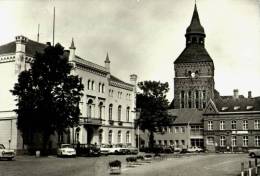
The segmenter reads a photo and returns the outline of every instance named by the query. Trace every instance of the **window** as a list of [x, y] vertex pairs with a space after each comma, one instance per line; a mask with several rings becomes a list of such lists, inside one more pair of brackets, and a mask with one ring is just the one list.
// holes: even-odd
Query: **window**
[[111, 103], [109, 106], [109, 120], [112, 120], [112, 113], [113, 105]]
[[99, 107], [99, 118], [102, 119], [103, 114], [102, 110], [103, 112], [103, 104], [104, 103], [100, 102]]
[[179, 140], [175, 140], [175, 147], [179, 147]]
[[220, 130], [224, 130], [225, 128], [225, 121], [220, 121]]
[[237, 145], [237, 140], [236, 136], [232, 136], [231, 139], [231, 146], [233, 146], [233, 147]]
[[196, 90], [195, 95], [195, 108], [199, 108], [199, 92], [200, 91]]
[[126, 112], [126, 121], [129, 122], [130, 111], [130, 107], [127, 107]]
[[188, 94], [189, 101], [188, 102], [188, 107], [191, 108], [192, 108], [192, 103], [191, 102], [192, 96], [191, 95], [191, 91], [189, 91]]
[[222, 147], [226, 145], [226, 140], [225, 136], [220, 136], [220, 146]]
[[179, 133], [179, 127], [175, 127], [175, 133]]
[[183, 140], [181, 140], [182, 146], [185, 146], [185, 141]]
[[236, 121], [231, 121], [231, 128], [232, 130], [236, 130]]
[[170, 144], [171, 146], [175, 144], [174, 143], [173, 140], [170, 140]]
[[102, 93], [106, 92], [105, 91], [105, 86], [106, 85], [102, 84]]
[[167, 140], [164, 140], [164, 145], [167, 146]]
[[94, 81], [92, 81], [91, 90], [95, 90], [95, 85]]
[[243, 136], [243, 146], [246, 147], [248, 146], [248, 136]]
[[213, 130], [213, 121], [208, 121], [208, 130]]
[[93, 112], [92, 108], [93, 104], [92, 106], [93, 101], [94, 100], [90, 99], [87, 104], [87, 117], [91, 118], [93, 114], [93, 113], [92, 110]]
[[99, 87], [98, 91], [101, 92], [101, 83], [99, 83]]
[[158, 140], [158, 144], [161, 145], [162, 144], [161, 140]]
[[121, 105], [119, 105], [118, 108], [118, 121], [121, 121]]
[[207, 137], [207, 145], [214, 145], [214, 137]]
[[121, 131], [118, 131], [118, 143], [119, 143], [123, 142], [121, 140], [122, 135], [121, 137]]
[[110, 130], [108, 134], [108, 143], [111, 144], [112, 144], [112, 130]]
[[184, 127], [180, 127], [180, 133], [185, 133], [185, 128]]
[[130, 143], [130, 132], [128, 130], [126, 133], [126, 143]]
[[180, 100], [181, 104], [181, 108], [182, 108], [186, 107], [184, 105], [184, 93], [185, 95], [184, 91], [181, 91], [180, 99], [182, 100]]
[[101, 130], [103, 129], [99, 130], [99, 144], [102, 144], [103, 140], [103, 130]]
[[248, 128], [248, 121], [247, 120], [243, 120], [243, 130], [247, 130]]
[[259, 128], [260, 130], [260, 120], [255, 120], [254, 123], [254, 129], [258, 130]]
[[258, 147], [260, 146], [260, 136], [255, 136], [255, 146]]
[[82, 116], [83, 110], [83, 102], [80, 102], [79, 104], [79, 108]]

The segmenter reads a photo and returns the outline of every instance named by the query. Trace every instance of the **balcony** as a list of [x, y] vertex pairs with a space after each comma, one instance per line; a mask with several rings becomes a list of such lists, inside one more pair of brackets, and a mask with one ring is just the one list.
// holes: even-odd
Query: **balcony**
[[102, 124], [102, 119], [97, 118], [85, 117], [81, 117], [80, 120], [80, 124], [85, 125], [90, 125], [101, 126]]

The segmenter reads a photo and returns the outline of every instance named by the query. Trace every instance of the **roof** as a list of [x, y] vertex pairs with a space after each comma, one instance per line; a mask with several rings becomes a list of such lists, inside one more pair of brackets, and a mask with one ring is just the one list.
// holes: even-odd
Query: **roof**
[[200, 21], [198, 13], [196, 4], [195, 3], [193, 14], [190, 25], [188, 27], [186, 30], [186, 35], [189, 34], [200, 34], [205, 35], [204, 30], [204, 29], [200, 23]]
[[[48, 45], [41, 43], [31, 40], [28, 40], [28, 44], [27, 42], [25, 50], [26, 54], [26, 55], [31, 56], [33, 57], [36, 53], [37, 52], [43, 52], [43, 51], [46, 47]], [[9, 43], [8, 43], [4, 45], [0, 46], [0, 54], [4, 54], [15, 53], [16, 51], [16, 42], [14, 41]]]
[[174, 62], [175, 63], [189, 63], [206, 62], [213, 62], [213, 61], [207, 51], [204, 47], [205, 46], [199, 45], [188, 45], [179, 56]]
[[250, 111], [260, 111], [260, 99], [258, 98], [246, 98], [242, 96], [239, 96], [239, 98], [235, 98], [231, 96], [221, 96], [214, 100], [214, 102], [219, 112], [233, 112]]
[[112, 75], [110, 75], [110, 80], [113, 81], [124, 84], [131, 86], [134, 86], [131, 84], [127, 83]]
[[168, 111], [170, 115], [175, 116], [177, 117], [174, 122], [173, 124], [197, 124], [202, 123], [203, 115], [202, 117], [203, 112], [196, 109], [171, 109]]

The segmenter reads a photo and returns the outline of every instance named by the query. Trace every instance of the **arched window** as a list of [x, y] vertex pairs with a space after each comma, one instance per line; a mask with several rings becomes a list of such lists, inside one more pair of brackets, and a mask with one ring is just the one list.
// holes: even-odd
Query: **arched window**
[[102, 84], [102, 93], [106, 92], [105, 91], [105, 86], [106, 85]]
[[111, 144], [112, 144], [112, 134], [113, 136], [112, 131], [111, 129], [108, 134], [108, 143]]
[[91, 89], [94, 90], [95, 90], [95, 84], [93, 80], [92, 82]]
[[109, 106], [109, 120], [112, 120], [112, 115], [113, 105], [111, 103]]
[[79, 139], [80, 127], [77, 127], [75, 131], [75, 139], [76, 141], [74, 142], [78, 143], [79, 141]]
[[118, 107], [118, 121], [121, 121], [121, 108], [122, 108], [120, 104]]
[[130, 107], [127, 107], [126, 112], [126, 121], [129, 122], [130, 111]]
[[100, 102], [99, 105], [99, 118], [102, 119], [103, 114], [102, 110], [103, 112], [103, 102]]
[[94, 100], [90, 99], [87, 104], [87, 117], [91, 118], [92, 116], [92, 111], [93, 101]]
[[126, 143], [130, 143], [130, 132], [128, 130], [126, 133]]
[[99, 87], [98, 91], [101, 92], [101, 83], [99, 83]]
[[122, 138], [121, 131], [118, 131], [118, 144], [122, 143], [121, 138]]
[[103, 129], [100, 129], [99, 132], [99, 144], [101, 145], [103, 141]]

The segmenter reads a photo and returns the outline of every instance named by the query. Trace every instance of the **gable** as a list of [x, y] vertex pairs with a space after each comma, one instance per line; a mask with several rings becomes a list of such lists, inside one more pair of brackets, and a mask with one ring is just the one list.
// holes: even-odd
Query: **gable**
[[216, 109], [215, 103], [211, 100], [213, 99], [210, 99], [204, 111], [204, 114], [217, 114], [218, 112], [217, 107]]

